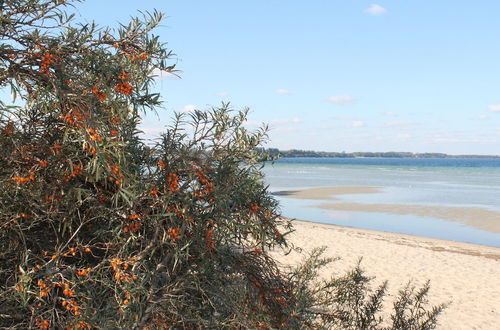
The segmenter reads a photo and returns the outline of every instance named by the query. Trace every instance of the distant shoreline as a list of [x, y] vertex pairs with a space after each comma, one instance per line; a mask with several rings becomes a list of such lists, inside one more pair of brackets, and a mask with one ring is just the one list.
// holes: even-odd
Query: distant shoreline
[[423, 153], [401, 152], [353, 152], [349, 153], [343, 152], [330, 152], [292, 149], [290, 150], [281, 150], [274, 148], [269, 148], [264, 151], [273, 156], [278, 156], [284, 158], [407, 158], [414, 159], [418, 158], [437, 159], [500, 159], [500, 155], [450, 155], [443, 153]]

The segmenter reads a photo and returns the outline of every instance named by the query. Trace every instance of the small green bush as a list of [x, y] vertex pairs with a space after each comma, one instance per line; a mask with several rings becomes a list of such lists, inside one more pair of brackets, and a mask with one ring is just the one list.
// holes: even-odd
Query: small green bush
[[387, 290], [387, 281], [372, 291], [370, 283], [372, 278], [366, 276], [359, 262], [355, 268], [343, 276], [329, 279], [320, 279], [318, 270], [335, 260], [321, 257], [326, 247], [313, 249], [303, 263], [290, 271], [287, 275], [288, 281], [293, 289], [292, 295], [297, 298], [296, 310], [302, 317], [302, 324], [305, 328], [322, 329], [404, 329], [421, 330], [434, 329], [437, 324], [437, 318], [447, 305], [443, 304], [428, 308], [426, 299], [429, 289], [429, 281], [418, 291], [409, 283], [400, 291], [394, 302], [392, 313], [386, 321], [381, 314], [383, 300]]

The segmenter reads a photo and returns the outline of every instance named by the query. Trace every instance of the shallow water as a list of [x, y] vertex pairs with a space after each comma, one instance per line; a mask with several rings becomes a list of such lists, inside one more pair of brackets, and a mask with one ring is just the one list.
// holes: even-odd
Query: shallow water
[[[317, 187], [340, 186], [372, 186], [381, 187], [381, 193], [373, 194], [337, 195], [341, 202], [426, 205], [435, 206], [477, 207], [500, 211], [500, 159], [403, 159], [369, 158], [343, 159], [333, 158], [285, 158], [265, 167], [264, 172], [271, 191], [294, 190]], [[323, 210], [316, 207], [324, 202], [286, 198], [278, 195], [284, 216], [300, 219], [363, 228], [460, 241], [500, 247], [500, 234], [478, 229], [458, 223], [429, 217], [378, 213]]]

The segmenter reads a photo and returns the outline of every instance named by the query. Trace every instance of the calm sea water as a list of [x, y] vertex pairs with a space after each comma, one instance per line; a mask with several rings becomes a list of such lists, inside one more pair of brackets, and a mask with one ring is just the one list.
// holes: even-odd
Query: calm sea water
[[[380, 194], [339, 195], [342, 202], [375, 203], [385, 204], [440, 205], [444, 206], [477, 207], [500, 211], [500, 159], [412, 159], [390, 158], [283, 158], [272, 164], [268, 164], [264, 170], [271, 191], [290, 190], [317, 187], [340, 186], [375, 186], [383, 188]], [[432, 218], [407, 215], [393, 215], [378, 213], [323, 210], [314, 206], [324, 202], [293, 199], [279, 196], [283, 215], [292, 218], [363, 228], [475, 243], [500, 247], [500, 234], [477, 229], [455, 222]]]

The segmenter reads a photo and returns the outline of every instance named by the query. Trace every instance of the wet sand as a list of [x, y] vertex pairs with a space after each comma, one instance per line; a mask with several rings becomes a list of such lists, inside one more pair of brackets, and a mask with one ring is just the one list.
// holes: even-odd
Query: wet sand
[[472, 227], [496, 233], [500, 233], [500, 212], [474, 207], [457, 207], [435, 206], [419, 205], [397, 204], [374, 204], [352, 203], [333, 203], [331, 204], [324, 204], [318, 205], [319, 208], [331, 210], [369, 212], [374, 212], [401, 215], [411, 215], [436, 218], [455, 222], [459, 222]]
[[377, 193], [381, 191], [378, 187], [360, 186], [337, 186], [335, 187], [327, 187], [313, 188], [301, 190], [280, 191], [273, 193], [273, 195], [291, 198], [305, 199], [316, 200], [338, 200], [334, 195], [357, 194], [364, 194]]
[[[479, 229], [496, 233], [500, 233], [500, 212], [478, 207], [458, 207], [427, 205], [397, 204], [379, 204], [357, 203], [333, 202], [335, 203], [324, 203], [316, 206], [323, 209], [343, 211], [373, 212], [400, 215], [410, 215], [435, 218], [449, 221], [458, 222]], [[375, 187], [356, 187], [333, 187], [315, 188], [293, 191], [284, 191], [275, 193], [275, 195], [292, 198], [315, 200], [326, 200], [337, 201], [341, 195], [356, 194], [364, 194], [377, 193], [381, 192], [381, 188]]]
[[438, 329], [497, 329], [500, 323], [500, 248], [427, 238], [408, 235], [389, 233], [293, 220], [295, 232], [289, 235], [289, 242], [303, 249], [303, 253], [293, 252], [286, 256], [280, 251], [272, 254], [279, 259], [283, 265], [297, 265], [307, 252], [315, 247], [326, 246], [325, 257], [342, 257], [328, 266], [321, 272], [321, 276], [326, 278], [332, 275], [340, 275], [351, 269], [362, 256], [362, 267], [366, 269], [368, 275], [375, 276], [374, 285], [380, 284], [385, 280], [389, 281], [388, 295], [384, 301], [384, 313], [388, 316], [394, 298], [400, 289], [411, 279], [416, 286], [422, 286], [427, 280], [431, 280], [430, 301], [434, 304], [451, 302], [451, 304], [440, 317]]

